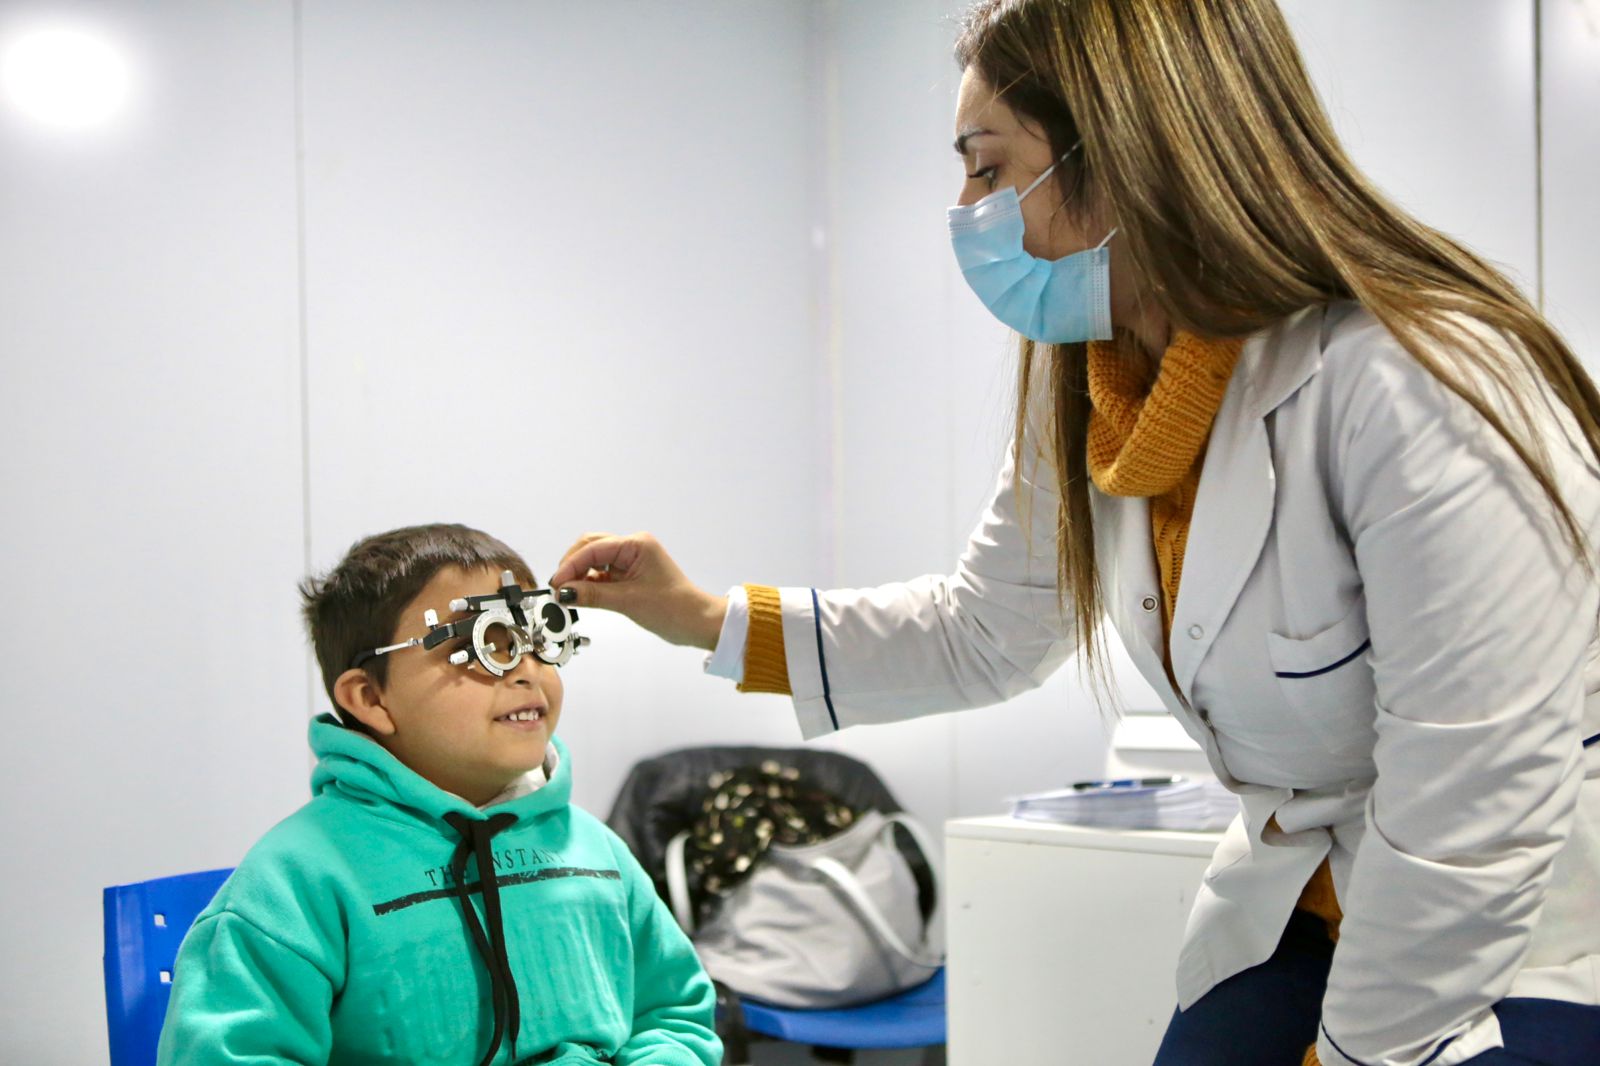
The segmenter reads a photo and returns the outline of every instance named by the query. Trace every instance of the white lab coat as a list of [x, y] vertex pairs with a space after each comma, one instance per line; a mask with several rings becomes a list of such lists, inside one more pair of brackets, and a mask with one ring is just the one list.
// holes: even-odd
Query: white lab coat
[[[1303, 885], [1326, 855], [1345, 916], [1323, 1007], [1322, 1063], [1450, 1066], [1501, 1042], [1492, 1004], [1510, 995], [1600, 1004], [1600, 590], [1571, 557], [1531, 478], [1487, 424], [1422, 368], [1369, 313], [1352, 303], [1307, 309], [1247, 341], [1212, 429], [1188, 540], [1170, 644], [1175, 690], [1165, 672], [1148, 500], [1093, 495], [1099, 567], [1108, 615], [1139, 669], [1243, 803], [1205, 875], [1178, 964], [1178, 1004], [1187, 1008], [1220, 981], [1270, 956]], [[1057, 608], [1052, 477], [1008, 465], [955, 573], [863, 590], [782, 589], [785, 643], [794, 702], [804, 735], [993, 703], [1039, 684], [1074, 650], [1073, 624]], [[1583, 527], [1600, 537], [1600, 478], [1564, 412], [1551, 413], [1546, 438], [1564, 496]]]

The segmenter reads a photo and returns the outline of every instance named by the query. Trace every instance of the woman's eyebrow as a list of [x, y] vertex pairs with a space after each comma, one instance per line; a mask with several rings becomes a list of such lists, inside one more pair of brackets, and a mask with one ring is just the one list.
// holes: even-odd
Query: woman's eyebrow
[[984, 128], [969, 128], [961, 130], [952, 147], [958, 155], [965, 156], [967, 143], [973, 137], [985, 135], [991, 135], [994, 131]]

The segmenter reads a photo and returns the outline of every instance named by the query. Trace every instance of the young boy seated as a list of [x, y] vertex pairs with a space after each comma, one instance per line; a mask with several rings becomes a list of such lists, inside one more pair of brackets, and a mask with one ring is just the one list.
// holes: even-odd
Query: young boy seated
[[524, 560], [498, 540], [460, 525], [398, 529], [360, 541], [330, 573], [302, 585], [305, 616], [328, 693], [338, 711], [311, 723], [313, 799], [258, 841], [191, 929], [178, 957], [158, 1058], [162, 1066], [222, 1063], [711, 1066], [722, 1059], [713, 1025], [714, 993], [692, 949], [627, 848], [598, 819], [570, 805], [573, 761], [554, 733], [562, 712], [563, 685], [555, 666], [575, 644], [568, 610], [547, 593], [529, 599], [535, 582]]

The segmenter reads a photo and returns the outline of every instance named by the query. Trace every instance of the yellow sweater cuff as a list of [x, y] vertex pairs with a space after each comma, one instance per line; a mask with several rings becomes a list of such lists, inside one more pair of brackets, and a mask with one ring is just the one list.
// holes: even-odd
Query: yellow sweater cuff
[[744, 658], [744, 681], [738, 685], [739, 691], [791, 695], [783, 633], [780, 592], [776, 587], [746, 584], [745, 588], [749, 612], [749, 623]]

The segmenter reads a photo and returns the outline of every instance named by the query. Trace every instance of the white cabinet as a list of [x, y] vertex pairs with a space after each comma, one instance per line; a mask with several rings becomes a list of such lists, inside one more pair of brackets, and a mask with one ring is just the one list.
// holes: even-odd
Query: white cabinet
[[1149, 1066], [1175, 1005], [1175, 966], [1185, 923], [1219, 833], [1113, 831], [1028, 823], [1002, 817], [950, 821], [946, 827], [949, 1036], [949, 1066], [1072, 1066]]

